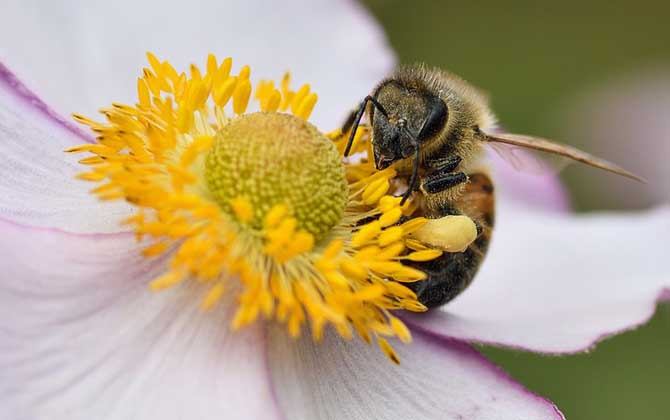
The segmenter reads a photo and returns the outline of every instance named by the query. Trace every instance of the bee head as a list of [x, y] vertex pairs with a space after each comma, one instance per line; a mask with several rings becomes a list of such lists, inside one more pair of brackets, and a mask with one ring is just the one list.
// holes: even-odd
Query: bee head
[[417, 149], [434, 138], [444, 127], [448, 118], [448, 108], [442, 99], [429, 92], [406, 86], [394, 79], [380, 85], [374, 93], [369, 115], [373, 130], [373, 147], [376, 169], [384, 169], [399, 160], [408, 158], [416, 154]]

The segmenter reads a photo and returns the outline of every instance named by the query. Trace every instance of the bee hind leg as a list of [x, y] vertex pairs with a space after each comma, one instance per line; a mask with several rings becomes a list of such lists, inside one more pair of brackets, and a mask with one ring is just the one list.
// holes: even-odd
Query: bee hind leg
[[438, 218], [449, 215], [466, 215], [474, 221], [477, 227], [477, 238], [464, 252], [446, 253], [434, 260], [423, 262], [407, 262], [413, 267], [425, 272], [427, 279], [406, 285], [417, 294], [418, 300], [429, 308], [441, 306], [454, 298], [469, 286], [474, 278], [485, 256], [490, 242], [495, 213], [494, 208], [495, 204], [493, 184], [487, 174], [481, 173], [471, 173], [462, 193], [457, 199], [447, 203], [441, 204], [440, 208], [425, 216]]

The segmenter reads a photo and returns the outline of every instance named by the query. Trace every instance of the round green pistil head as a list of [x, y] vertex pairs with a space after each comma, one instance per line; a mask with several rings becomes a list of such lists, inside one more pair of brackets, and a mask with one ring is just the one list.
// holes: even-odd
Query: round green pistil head
[[205, 174], [208, 186], [215, 200], [224, 211], [232, 215], [231, 201], [237, 197], [244, 197], [253, 205], [254, 216], [248, 223], [251, 227], [261, 229], [266, 214], [274, 205], [283, 204], [288, 207], [291, 215], [297, 219], [299, 227], [313, 234], [317, 240], [322, 237], [341, 220], [348, 195], [348, 189], [341, 157], [332, 143], [310, 123], [289, 114], [269, 113], [254, 113], [237, 118], [217, 133], [214, 144], [206, 159]]

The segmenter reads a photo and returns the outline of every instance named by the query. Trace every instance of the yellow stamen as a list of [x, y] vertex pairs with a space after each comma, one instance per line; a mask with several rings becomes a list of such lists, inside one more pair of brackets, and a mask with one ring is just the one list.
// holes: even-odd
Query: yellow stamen
[[[413, 291], [401, 283], [423, 280], [426, 274], [403, 263], [409, 261], [428, 261], [439, 257], [443, 250], [426, 242], [428, 219], [413, 216], [417, 205], [409, 201], [401, 207], [394, 180], [398, 173], [392, 167], [378, 172], [368, 158], [358, 163], [344, 162], [341, 155], [349, 135], [337, 129], [327, 137], [305, 120], [312, 114], [318, 98], [307, 83], [292, 91], [288, 72], [280, 82], [265, 81], [252, 85], [250, 66], [243, 66], [235, 76], [230, 57], [219, 62], [213, 54], [207, 56], [204, 72], [195, 65], [181, 73], [170, 64], [147, 52], [148, 65], [137, 82], [137, 104], [114, 104], [101, 110], [105, 123], [75, 114], [74, 119], [94, 131], [97, 143], [68, 148], [67, 153], [90, 153], [79, 162], [89, 168], [77, 178], [99, 183], [91, 192], [103, 200], [124, 199], [139, 211], [122, 222], [133, 229], [138, 240], [152, 240], [141, 255], [168, 258], [164, 271], [149, 284], [151, 291], [165, 290], [188, 280], [204, 287], [201, 309], [210, 310], [222, 301], [225, 293], [236, 293], [235, 299], [225, 299], [237, 305], [230, 327], [235, 330], [265, 317], [285, 324], [290, 337], [300, 336], [303, 325], [310, 324], [312, 337], [318, 341], [329, 323], [344, 339], [351, 339], [354, 331], [369, 344], [376, 338], [382, 351], [397, 364], [398, 357], [384, 337], [396, 337], [406, 343], [412, 339], [407, 327], [389, 311], [402, 309], [419, 312], [427, 310]], [[471, 235], [470, 225], [461, 218], [439, 226], [457, 233], [456, 245], [462, 245]], [[371, 154], [370, 127], [361, 126], [355, 137], [354, 152]], [[262, 113], [246, 114], [252, 95]], [[401, 225], [402, 215], [410, 219]]]

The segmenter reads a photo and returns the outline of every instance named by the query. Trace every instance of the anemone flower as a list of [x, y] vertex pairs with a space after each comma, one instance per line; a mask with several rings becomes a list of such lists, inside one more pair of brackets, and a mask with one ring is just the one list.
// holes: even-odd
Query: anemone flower
[[[228, 6], [217, 2], [189, 8], [164, 2], [154, 6], [116, 1], [93, 6], [85, 1], [65, 12], [50, 5], [9, 4], [3, 11], [2, 39], [21, 41], [3, 44], [0, 86], [0, 133], [3, 161], [0, 171], [0, 417], [10, 419], [341, 419], [484, 419], [562, 419], [556, 406], [523, 388], [473, 349], [470, 343], [485, 343], [544, 353], [572, 353], [586, 350], [604, 338], [647, 321], [659, 299], [668, 298], [669, 280], [661, 241], [670, 231], [667, 207], [640, 213], [571, 215], [560, 186], [552, 176], [530, 180], [499, 170], [499, 220], [489, 258], [472, 287], [447, 307], [426, 313], [408, 313], [421, 308], [401, 284], [393, 286], [376, 280], [404, 268], [389, 254], [372, 262], [361, 246], [371, 239], [392, 242], [403, 239], [403, 230], [381, 237], [405, 209], [387, 195], [387, 179], [363, 165], [347, 167], [347, 176], [322, 135], [306, 118], [321, 129], [335, 128], [346, 113], [394, 63], [378, 28], [356, 3], [288, 4], [271, 11], [260, 1]], [[253, 92], [264, 111], [288, 111], [260, 122], [245, 114], [252, 89], [249, 69], [210, 57], [202, 71], [194, 67], [183, 78], [177, 70], [206, 55], [212, 48], [254, 65], [254, 74], [271, 75], [293, 68], [293, 80], [309, 80], [320, 96], [318, 105], [310, 87], [292, 88], [287, 77], [277, 84], [256, 83]], [[254, 171], [238, 172], [239, 189], [230, 194], [226, 174], [259, 162], [264, 150], [284, 163], [285, 153], [310, 170], [296, 172], [295, 165], [279, 166], [291, 175], [268, 190], [256, 189]], [[78, 116], [98, 134], [98, 140], [60, 116], [73, 110], [89, 116], [111, 100], [124, 101], [104, 109], [105, 123]], [[270, 256], [285, 269], [264, 283], [253, 272], [267, 268], [257, 256]], [[95, 186], [74, 179], [83, 167], [67, 150], [93, 152], [80, 161], [94, 169], [79, 177], [109, 182]], [[136, 83], [131, 73], [142, 67], [146, 50], [154, 51], [164, 62], [149, 54], [150, 67]], [[166, 88], [174, 94], [176, 114], [155, 93]], [[237, 143], [228, 151], [217, 137], [251, 140], [249, 149]], [[278, 149], [267, 139], [273, 133], [286, 140], [288, 149]], [[292, 215], [275, 199], [278, 193], [291, 197]], [[392, 363], [364, 339], [376, 339]], [[334, 200], [345, 208], [341, 214], [324, 204]], [[352, 297], [337, 287], [342, 283], [360, 293]], [[419, 274], [407, 269], [399, 275], [408, 281]], [[432, 253], [417, 249], [414, 258], [430, 258]], [[217, 209], [202, 203], [203, 196], [221, 205]], [[263, 232], [261, 247], [249, 231]], [[376, 216], [384, 226], [370, 225], [368, 216]], [[294, 192], [280, 190], [284, 182], [296, 187]], [[238, 156], [236, 168], [221, 166]], [[366, 271], [369, 282], [360, 282], [361, 267]], [[136, 208], [155, 209], [155, 213], [138, 213]], [[325, 206], [321, 213], [314, 210], [312, 202]], [[125, 218], [133, 233], [118, 224]], [[148, 241], [152, 237], [170, 238], [164, 242]], [[203, 161], [202, 150], [215, 150]], [[219, 261], [230, 261], [225, 274]], [[325, 159], [313, 161], [309, 150]], [[203, 119], [204, 100], [211, 104]], [[305, 138], [291, 147], [293, 137]]]

